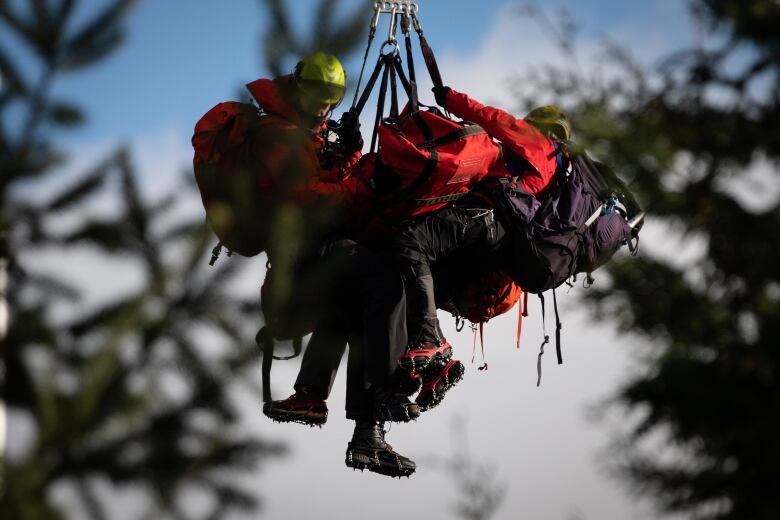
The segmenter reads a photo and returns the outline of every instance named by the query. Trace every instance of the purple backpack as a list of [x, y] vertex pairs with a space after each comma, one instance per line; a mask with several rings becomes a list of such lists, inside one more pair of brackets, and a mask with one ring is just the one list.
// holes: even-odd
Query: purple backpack
[[628, 244], [634, 250], [632, 240], [637, 239], [644, 215], [633, 196], [622, 181], [608, 167], [592, 160], [583, 153], [571, 157], [556, 175], [555, 184], [538, 199], [513, 183], [503, 181], [495, 188], [494, 197], [496, 207], [512, 238], [512, 266], [510, 275], [526, 292], [539, 293], [555, 288], [577, 273], [590, 273], [609, 260], [622, 245]]

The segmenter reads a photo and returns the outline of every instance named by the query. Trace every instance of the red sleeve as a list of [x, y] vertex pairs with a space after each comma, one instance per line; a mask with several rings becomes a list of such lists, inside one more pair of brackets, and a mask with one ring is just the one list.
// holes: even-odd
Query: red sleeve
[[361, 159], [362, 155], [362, 150], [355, 150], [351, 152], [346, 152], [338, 157], [337, 156], [336, 162], [332, 167], [321, 170], [320, 177], [327, 182], [337, 182], [346, 179], [350, 177], [353, 169]]
[[297, 189], [294, 196], [296, 202], [302, 206], [325, 206], [336, 208], [342, 212], [347, 225], [352, 225], [360, 221], [365, 212], [373, 203], [374, 197], [373, 192], [363, 179], [356, 176], [335, 182], [328, 182], [319, 177], [313, 177]]
[[555, 173], [556, 169], [555, 147], [552, 142], [537, 129], [522, 119], [518, 119], [509, 113], [497, 108], [481, 104], [465, 94], [450, 89], [446, 102], [447, 109], [455, 116], [482, 126], [491, 137], [501, 142], [508, 148], [529, 162], [533, 168], [520, 179], [524, 189], [532, 194], [536, 194], [548, 185]]

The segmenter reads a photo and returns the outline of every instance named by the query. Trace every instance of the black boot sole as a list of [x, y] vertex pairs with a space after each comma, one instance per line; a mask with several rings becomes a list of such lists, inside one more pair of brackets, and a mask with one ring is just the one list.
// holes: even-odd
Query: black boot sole
[[416, 419], [421, 415], [421, 410], [418, 404], [414, 403], [410, 403], [402, 407], [392, 408], [381, 405], [377, 406], [374, 411], [374, 418], [379, 421], [402, 422], [408, 422]]
[[414, 371], [421, 372], [442, 366], [448, 362], [452, 357], [453, 352], [451, 347], [448, 347], [441, 352], [438, 352], [431, 357], [419, 356], [412, 358], [404, 357], [399, 360], [399, 366], [408, 372]]
[[348, 447], [346, 454], [345, 464], [353, 469], [362, 471], [367, 470], [382, 475], [399, 478], [404, 477], [408, 477], [415, 472], [416, 466], [411, 467], [402, 463], [396, 454], [383, 451], [369, 451]]
[[275, 422], [286, 423], [296, 423], [306, 425], [312, 427], [321, 427], [327, 422], [328, 412], [315, 412], [310, 409], [296, 410], [290, 410], [276, 409], [269, 407], [270, 403], [265, 403], [263, 407], [263, 413], [268, 417]]
[[431, 391], [421, 391], [415, 402], [419, 405], [420, 411], [425, 412], [439, 405], [449, 390], [463, 378], [465, 371], [464, 365], [459, 361], [437, 382]]

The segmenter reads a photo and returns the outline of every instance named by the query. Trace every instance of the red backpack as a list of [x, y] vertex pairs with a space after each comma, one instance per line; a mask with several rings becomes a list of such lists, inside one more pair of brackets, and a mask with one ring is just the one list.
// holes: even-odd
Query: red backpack
[[193, 164], [195, 176], [209, 223], [222, 244], [230, 251], [246, 256], [253, 256], [261, 252], [265, 245], [265, 231], [260, 220], [252, 217], [255, 210], [255, 177], [246, 144], [252, 133], [261, 123], [257, 109], [253, 105], [236, 102], [224, 102], [212, 107], [196, 124], [192, 141], [194, 152]]
[[385, 122], [379, 127], [378, 134], [379, 143], [378, 164], [371, 181], [375, 186], [380, 197], [381, 213], [396, 222], [412, 217], [436, 211], [468, 193], [476, 183], [484, 177], [499, 155], [499, 148], [480, 126], [465, 122], [459, 123], [441, 116], [434, 111], [417, 111], [394, 122]]
[[494, 270], [480, 277], [454, 294], [452, 299], [455, 309], [445, 309], [458, 315], [474, 324], [484, 323], [495, 317], [505, 313], [512, 309], [519, 300], [523, 294], [522, 290], [505, 272], [498, 270]]

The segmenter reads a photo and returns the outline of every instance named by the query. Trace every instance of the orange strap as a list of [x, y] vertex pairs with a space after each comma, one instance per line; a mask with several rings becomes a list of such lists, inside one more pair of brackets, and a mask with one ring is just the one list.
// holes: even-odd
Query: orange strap
[[518, 299], [518, 319], [516, 339], [516, 348], [519, 349], [520, 347], [520, 340], [522, 332], [523, 317], [528, 317], [528, 293], [523, 291], [522, 299]]
[[484, 339], [483, 335], [484, 323], [479, 323], [479, 331], [481, 347], [482, 358], [483, 364], [477, 370], [488, 370], [488, 365], [485, 358], [484, 347]]

